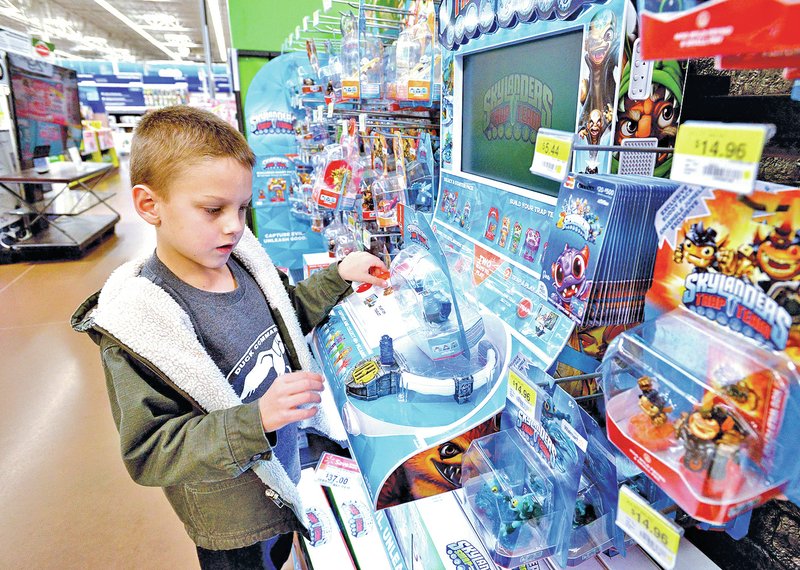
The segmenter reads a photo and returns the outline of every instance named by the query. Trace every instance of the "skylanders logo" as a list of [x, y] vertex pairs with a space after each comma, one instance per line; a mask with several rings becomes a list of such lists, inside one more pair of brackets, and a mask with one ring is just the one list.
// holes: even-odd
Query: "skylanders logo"
[[488, 140], [498, 139], [519, 140], [533, 142], [540, 127], [550, 127], [552, 118], [553, 93], [549, 86], [534, 77], [521, 74], [512, 74], [501, 79], [485, 92], [484, 99], [484, 133]]
[[505, 29], [514, 27], [519, 23], [525, 23], [537, 20], [556, 19], [560, 20], [573, 19], [589, 5], [606, 2], [608, 0], [497, 0], [496, 2], [484, 0], [479, 3], [477, 0], [443, 0], [439, 8], [440, 41], [446, 48], [452, 50], [482, 35], [494, 33], [498, 28]]
[[699, 314], [726, 326], [749, 337], [763, 340], [779, 350], [784, 349], [787, 343], [792, 322], [791, 315], [773, 299], [764, 292], [741, 279], [719, 273], [693, 273], [687, 276], [682, 301], [687, 307]]
[[426, 234], [415, 224], [409, 224], [404, 232], [409, 236], [409, 240], [419, 244], [427, 250], [431, 249]]
[[488, 561], [481, 552], [468, 541], [464, 540], [460, 540], [446, 545], [446, 552], [451, 561], [455, 566], [457, 570], [489, 570], [491, 567]]
[[539, 451], [549, 465], [553, 465], [557, 452], [556, 448], [550, 436], [541, 424], [535, 421], [531, 421], [523, 411], [519, 410], [517, 414], [516, 424], [518, 429], [525, 435], [530, 446]]
[[250, 118], [250, 132], [255, 135], [278, 134], [293, 134], [294, 130], [293, 126], [294, 120], [294, 116], [290, 113], [267, 111], [258, 114]]
[[261, 166], [262, 170], [285, 170], [289, 168], [290, 162], [284, 158], [280, 157], [269, 157], [271, 158], [266, 158], [262, 161]]

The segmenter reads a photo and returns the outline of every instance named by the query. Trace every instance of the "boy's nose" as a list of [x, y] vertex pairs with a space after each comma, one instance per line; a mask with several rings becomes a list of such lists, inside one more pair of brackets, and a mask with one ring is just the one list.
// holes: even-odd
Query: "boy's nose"
[[243, 228], [244, 222], [237, 213], [232, 215], [226, 216], [224, 222], [223, 227], [223, 231], [227, 234], [235, 234], [240, 232]]

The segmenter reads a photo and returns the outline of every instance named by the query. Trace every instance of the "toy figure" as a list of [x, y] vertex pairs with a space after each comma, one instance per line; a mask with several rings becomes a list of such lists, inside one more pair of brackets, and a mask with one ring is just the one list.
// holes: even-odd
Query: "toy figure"
[[507, 217], [503, 217], [500, 233], [500, 238], [498, 244], [500, 248], [505, 248], [510, 226], [510, 219]]
[[585, 245], [580, 251], [565, 244], [565, 248], [551, 267], [551, 272], [555, 287], [555, 292], [551, 294], [551, 299], [569, 311], [574, 298], [584, 300], [588, 299], [592, 285], [592, 281], [586, 279], [586, 272], [589, 260], [589, 248]]
[[497, 208], [491, 207], [487, 219], [487, 223], [485, 232], [484, 237], [488, 240], [493, 242], [495, 240], [496, 236], [497, 225], [499, 220], [499, 213]]
[[709, 497], [735, 496], [745, 480], [738, 465], [740, 449], [747, 436], [743, 422], [736, 416], [735, 412], [720, 404], [715, 404], [708, 407], [697, 408], [690, 414], [684, 412], [676, 423], [675, 429], [677, 436], [684, 444], [684, 454], [681, 460], [682, 466], [699, 476], [696, 481], [698, 487]]
[[531, 492], [516, 496], [503, 492], [500, 484], [493, 480], [484, 484], [475, 496], [475, 506], [479, 513], [491, 521], [491, 528], [499, 528], [500, 541], [508, 546], [511, 541], [509, 537], [524, 524], [530, 521], [536, 522], [544, 513], [543, 507]]
[[525, 242], [523, 252], [523, 257], [526, 261], [533, 262], [540, 245], [540, 233], [536, 230], [529, 228], [526, 233]]
[[510, 253], [517, 253], [520, 244], [522, 229], [521, 225], [516, 221], [513, 228]]
[[471, 210], [471, 206], [469, 201], [467, 201], [464, 207], [460, 220], [460, 226], [463, 228], [468, 225]]
[[581, 497], [578, 497], [575, 505], [575, 509], [573, 519], [573, 528], [587, 525], [597, 519], [597, 515], [594, 506]]
[[640, 392], [638, 404], [642, 412], [631, 417], [629, 421], [628, 431], [632, 438], [653, 451], [659, 451], [668, 448], [673, 442], [674, 428], [668, 420], [667, 414], [674, 410], [665, 396], [655, 389], [652, 378], [643, 375], [638, 381]]

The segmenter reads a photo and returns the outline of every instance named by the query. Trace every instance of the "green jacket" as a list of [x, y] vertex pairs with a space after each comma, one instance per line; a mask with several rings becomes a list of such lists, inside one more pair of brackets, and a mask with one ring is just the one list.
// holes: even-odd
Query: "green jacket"
[[[271, 446], [263, 430], [257, 401], [243, 404], [197, 338], [187, 314], [167, 292], [139, 275], [144, 259], [126, 263], [112, 273], [102, 290], [86, 300], [71, 318], [74, 330], [87, 333], [99, 345], [113, 416], [120, 434], [122, 458], [131, 476], [138, 484], [161, 487], [195, 544], [208, 549], [230, 549], [245, 546], [287, 531], [302, 530], [306, 520], [297, 489], [271, 451]], [[332, 307], [349, 292], [349, 283], [340, 278], [335, 264], [292, 288], [284, 275], [276, 270], [253, 234], [248, 230], [233, 253], [259, 284], [264, 292], [294, 370], [311, 370], [315, 364], [303, 336], [324, 319]], [[329, 390], [324, 391], [319, 413], [301, 427], [310, 427], [343, 443], [346, 438]]]

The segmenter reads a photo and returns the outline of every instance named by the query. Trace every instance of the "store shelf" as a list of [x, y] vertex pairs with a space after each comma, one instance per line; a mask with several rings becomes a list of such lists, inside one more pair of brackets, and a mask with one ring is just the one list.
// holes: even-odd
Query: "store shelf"
[[[119, 215], [89, 215], [81, 217], [73, 217], [59, 218], [58, 225], [61, 231], [49, 225], [28, 238], [0, 250], [0, 263], [13, 263], [23, 261], [35, 261], [77, 259], [81, 258], [91, 249], [109, 237], [114, 233], [114, 228], [119, 219]], [[67, 231], [72, 240], [63, 231]]]

